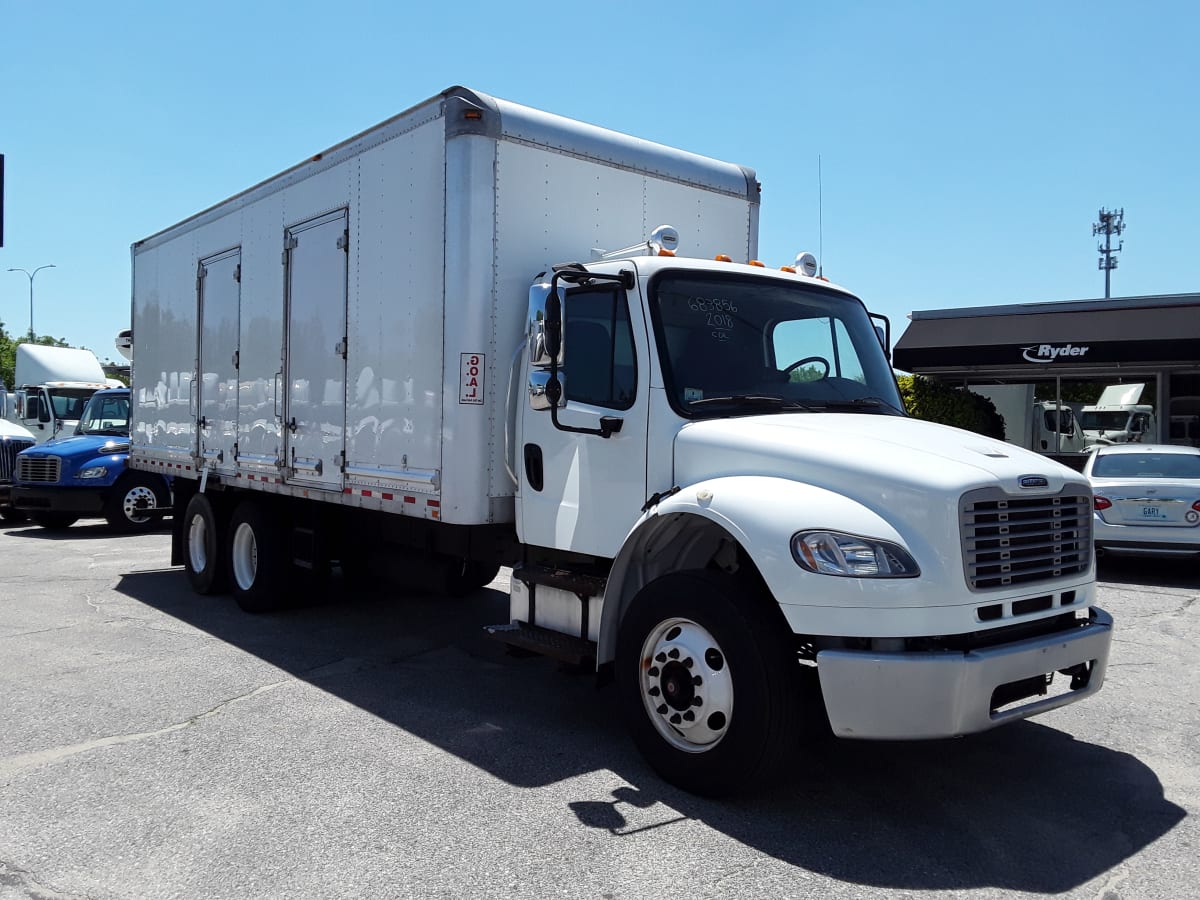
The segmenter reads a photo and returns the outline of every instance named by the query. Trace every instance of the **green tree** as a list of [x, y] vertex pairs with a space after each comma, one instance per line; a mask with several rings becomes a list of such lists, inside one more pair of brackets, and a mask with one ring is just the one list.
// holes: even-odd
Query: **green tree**
[[[15, 387], [15, 366], [16, 348], [19, 344], [28, 342], [27, 338], [14, 338], [6, 330], [3, 322], [0, 322], [0, 382], [11, 388]], [[34, 343], [53, 346], [70, 346], [64, 339], [44, 336], [35, 336]]]

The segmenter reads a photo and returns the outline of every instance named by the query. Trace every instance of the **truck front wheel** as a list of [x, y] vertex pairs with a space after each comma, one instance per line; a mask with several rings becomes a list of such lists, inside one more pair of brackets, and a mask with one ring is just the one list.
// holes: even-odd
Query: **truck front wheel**
[[155, 528], [161, 521], [160, 516], [149, 511], [165, 507], [170, 502], [165, 487], [161, 481], [152, 476], [137, 472], [128, 472], [119, 478], [105, 504], [104, 515], [111, 528], [123, 532], [145, 531]]
[[786, 633], [768, 616], [759, 599], [733, 578], [704, 571], [694, 571], [661, 577], [640, 590], [621, 625], [618, 641], [617, 674], [621, 703], [634, 741], [653, 768], [668, 782], [695, 793], [717, 796], [773, 775], [796, 748], [800, 716], [799, 667]]
[[48, 530], [60, 530], [68, 528], [77, 521], [78, 516], [68, 513], [46, 512], [31, 512], [30, 517], [34, 523]]
[[233, 511], [228, 530], [227, 559], [230, 588], [239, 606], [247, 612], [257, 613], [275, 610], [294, 605], [287, 579], [291, 562], [286, 555], [286, 542], [282, 539], [280, 523], [272, 523], [263, 506], [251, 499], [243, 502]]
[[224, 548], [218, 518], [208, 495], [198, 493], [192, 496], [187, 505], [184, 515], [183, 529], [184, 547], [184, 568], [191, 587], [197, 594], [206, 595], [224, 591], [227, 583]]

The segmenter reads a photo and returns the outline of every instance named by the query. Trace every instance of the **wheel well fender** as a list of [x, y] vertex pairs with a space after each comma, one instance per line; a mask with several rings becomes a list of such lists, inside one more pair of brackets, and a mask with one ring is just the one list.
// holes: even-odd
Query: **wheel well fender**
[[691, 485], [665, 499], [636, 522], [616, 556], [607, 581], [597, 647], [597, 664], [613, 661], [620, 624], [638, 591], [655, 579], [668, 573], [713, 566], [756, 581], [762, 595], [786, 628], [786, 621], [774, 598], [802, 577], [822, 578], [802, 571], [791, 557], [790, 537], [803, 528], [822, 528], [866, 535], [905, 544], [893, 526], [872, 510], [844, 495], [792, 480], [766, 476], [733, 476], [713, 479]]

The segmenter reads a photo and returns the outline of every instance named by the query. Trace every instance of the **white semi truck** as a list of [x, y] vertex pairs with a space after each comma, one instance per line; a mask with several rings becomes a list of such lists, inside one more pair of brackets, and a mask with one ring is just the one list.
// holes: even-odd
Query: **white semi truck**
[[769, 269], [756, 260], [759, 190], [755, 172], [454, 87], [406, 112], [133, 246], [133, 467], [175, 476], [174, 556], [199, 594], [227, 589], [250, 612], [285, 607], [296, 598], [295, 572], [316, 584], [339, 564], [349, 584], [391, 561], [415, 583], [463, 591], [488, 583], [501, 564], [513, 566], [509, 620], [488, 630], [511, 645], [594, 666], [615, 679], [635, 742], [664, 778], [694, 791], [716, 794], [773, 771], [796, 754], [805, 678], [815, 679], [834, 734], [861, 739], [925, 739], [977, 732], [1088, 697], [1102, 686], [1112, 622], [1095, 604], [1091, 491], [1077, 473], [1018, 447], [905, 416], [880, 334], [860, 300], [801, 265]]
[[1095, 404], [1082, 407], [1079, 422], [1088, 448], [1118, 443], [1138, 442], [1155, 443], [1158, 439], [1158, 427], [1153, 405], [1139, 403], [1146, 383], [1107, 385]]
[[15, 363], [15, 387], [10, 418], [30, 431], [38, 442], [42, 443], [62, 434], [72, 434], [88, 400], [95, 391], [114, 385], [107, 378], [95, 354], [88, 349], [25, 343], [17, 345]]

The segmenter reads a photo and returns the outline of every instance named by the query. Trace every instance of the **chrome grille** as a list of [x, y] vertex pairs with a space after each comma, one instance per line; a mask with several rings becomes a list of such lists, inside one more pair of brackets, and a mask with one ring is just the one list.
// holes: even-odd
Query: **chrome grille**
[[34, 446], [34, 442], [30, 440], [21, 438], [5, 438], [0, 440], [0, 482], [11, 482], [15, 468], [17, 455], [21, 451]]
[[56, 456], [27, 456], [18, 457], [17, 464], [16, 477], [18, 481], [25, 483], [57, 483], [60, 478], [60, 458]]
[[986, 489], [964, 494], [960, 508], [960, 526], [966, 579], [972, 591], [1016, 585], [1031, 585], [1087, 571], [1091, 563], [1092, 545], [1092, 496], [1087, 486], [1067, 485], [1059, 494], [1039, 497], [1015, 497], [997, 489]]

